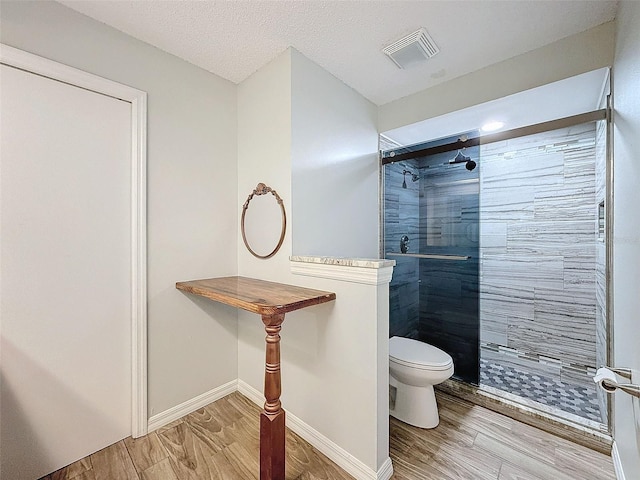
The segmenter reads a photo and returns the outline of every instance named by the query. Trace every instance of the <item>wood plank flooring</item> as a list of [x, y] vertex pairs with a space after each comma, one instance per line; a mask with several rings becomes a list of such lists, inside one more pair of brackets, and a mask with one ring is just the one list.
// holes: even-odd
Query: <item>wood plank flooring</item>
[[[259, 408], [239, 393], [234, 393], [136, 440], [130, 437], [106, 448], [45, 477], [41, 480], [233, 480], [259, 480]], [[352, 478], [300, 437], [288, 430], [286, 440], [286, 480], [348, 480]]]
[[[390, 452], [394, 467], [393, 480], [470, 480], [481, 479], [504, 480], [615, 480], [611, 458], [447, 394], [437, 392], [441, 422], [435, 430], [422, 430], [391, 419]], [[188, 480], [220, 479], [225, 480], [253, 480], [259, 478], [259, 408], [239, 393], [234, 393], [139, 439], [127, 438], [45, 477], [40, 480]], [[286, 480], [347, 480], [352, 478], [300, 437], [287, 430]]]
[[394, 467], [393, 480], [471, 480], [480, 479], [505, 480], [616, 480], [611, 457], [589, 449], [453, 396], [440, 392], [436, 392], [441, 422], [437, 428], [429, 431], [412, 427], [392, 418], [390, 425], [390, 453]]

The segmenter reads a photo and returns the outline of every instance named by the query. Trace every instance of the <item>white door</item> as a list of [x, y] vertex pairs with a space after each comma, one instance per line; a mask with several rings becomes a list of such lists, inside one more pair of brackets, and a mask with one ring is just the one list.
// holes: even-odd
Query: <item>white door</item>
[[20, 480], [38, 478], [119, 440], [131, 434], [131, 184], [131, 104], [117, 99], [3, 65], [0, 71], [0, 129], [0, 204], [1, 424], [1, 478]]

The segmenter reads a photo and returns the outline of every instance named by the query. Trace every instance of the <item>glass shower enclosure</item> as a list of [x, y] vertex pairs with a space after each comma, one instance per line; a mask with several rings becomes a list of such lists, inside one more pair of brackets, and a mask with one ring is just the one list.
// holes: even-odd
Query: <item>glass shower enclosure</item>
[[[390, 335], [412, 338], [437, 347], [451, 355], [454, 362], [454, 379], [478, 387], [482, 391], [603, 432], [607, 430], [609, 405], [605, 394], [596, 388], [592, 378], [598, 365], [605, 365], [609, 356], [606, 283], [607, 125], [597, 111], [591, 116], [596, 120], [492, 142], [480, 142], [477, 131], [407, 147], [394, 145], [383, 151], [383, 256], [397, 261], [390, 287]], [[450, 150], [465, 143], [466, 149]]]

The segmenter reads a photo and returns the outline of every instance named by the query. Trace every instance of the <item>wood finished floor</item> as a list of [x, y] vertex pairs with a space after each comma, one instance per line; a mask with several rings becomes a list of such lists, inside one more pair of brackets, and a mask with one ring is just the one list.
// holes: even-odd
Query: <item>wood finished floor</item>
[[[482, 479], [505, 480], [615, 480], [611, 458], [607, 456], [572, 443], [460, 399], [438, 392], [441, 422], [435, 430], [421, 430], [391, 419], [390, 452], [394, 467], [393, 480], [469, 480]], [[128, 438], [47, 476], [41, 480], [149, 480], [259, 479], [259, 408], [239, 393], [234, 393], [139, 439]], [[346, 480], [352, 478], [297, 435], [287, 430], [286, 480]]]
[[616, 480], [611, 457], [573, 443], [495, 412], [441, 392], [437, 392], [440, 417], [440, 425], [432, 430], [422, 430], [405, 424], [392, 418], [390, 425], [390, 453], [394, 468], [393, 480], [473, 480], [477, 479], [508, 480]]

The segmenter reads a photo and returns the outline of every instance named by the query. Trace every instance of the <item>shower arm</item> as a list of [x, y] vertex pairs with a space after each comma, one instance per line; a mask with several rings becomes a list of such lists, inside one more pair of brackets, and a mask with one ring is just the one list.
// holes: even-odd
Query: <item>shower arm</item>
[[415, 182], [419, 180], [419, 175], [412, 172], [408, 170], [404, 170], [403, 173], [403, 178], [408, 174], [410, 174], [412, 178], [412, 181]]
[[465, 163], [472, 159], [462, 154], [461, 153], [453, 159], [448, 161], [448, 164], [454, 164]]

